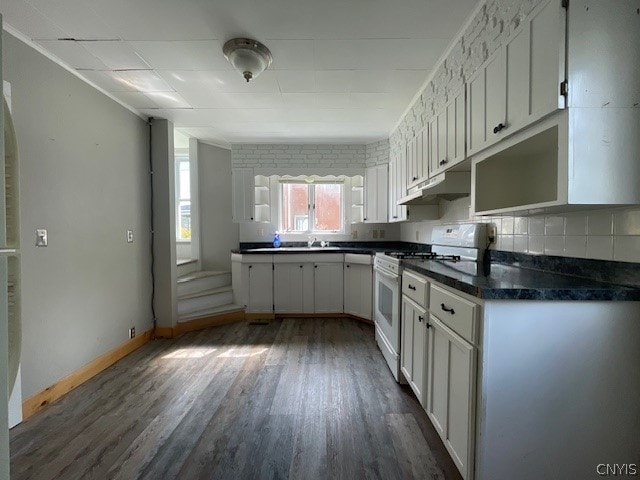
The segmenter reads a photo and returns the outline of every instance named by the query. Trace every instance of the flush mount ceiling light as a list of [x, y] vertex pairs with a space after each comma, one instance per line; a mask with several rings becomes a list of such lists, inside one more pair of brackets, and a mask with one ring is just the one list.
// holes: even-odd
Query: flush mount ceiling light
[[272, 61], [272, 57], [271, 53], [267, 47], [261, 43], [255, 40], [244, 38], [236, 38], [228, 41], [224, 44], [223, 49], [224, 56], [233, 66], [238, 71], [243, 75], [247, 82], [256, 77], [271, 65]]

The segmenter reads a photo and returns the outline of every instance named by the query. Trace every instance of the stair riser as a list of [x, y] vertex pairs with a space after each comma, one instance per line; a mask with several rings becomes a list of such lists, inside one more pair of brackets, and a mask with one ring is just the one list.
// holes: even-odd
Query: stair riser
[[233, 291], [227, 291], [204, 296], [187, 299], [178, 300], [178, 314], [181, 315], [212, 307], [222, 306], [223, 305], [232, 303], [233, 299]]
[[177, 275], [178, 277], [192, 273], [196, 271], [197, 269], [197, 262], [190, 262], [190, 263], [179, 265], [177, 267]]
[[189, 281], [178, 283], [177, 290], [179, 296], [181, 296], [222, 287], [224, 286], [231, 285], [231, 273], [223, 274], [200, 278]]
[[228, 314], [234, 312], [241, 312], [244, 310], [240, 306], [233, 304], [220, 306], [181, 315], [178, 320], [178, 323], [183, 323], [192, 321], [201, 318], [205, 318], [213, 316], [223, 315]]

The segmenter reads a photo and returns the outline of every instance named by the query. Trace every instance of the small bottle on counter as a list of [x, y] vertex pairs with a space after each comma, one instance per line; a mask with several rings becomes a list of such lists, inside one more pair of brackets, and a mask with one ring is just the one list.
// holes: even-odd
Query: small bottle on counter
[[273, 246], [274, 248], [278, 248], [281, 246], [281, 242], [280, 235], [278, 232], [275, 232], [273, 242]]

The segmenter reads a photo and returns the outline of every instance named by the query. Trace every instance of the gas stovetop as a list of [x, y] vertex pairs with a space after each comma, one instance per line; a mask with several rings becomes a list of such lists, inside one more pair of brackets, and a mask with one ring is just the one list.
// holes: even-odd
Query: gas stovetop
[[458, 255], [444, 254], [440, 254], [435, 252], [385, 252], [385, 255], [398, 259], [430, 260], [435, 260], [457, 262], [461, 260], [461, 257]]

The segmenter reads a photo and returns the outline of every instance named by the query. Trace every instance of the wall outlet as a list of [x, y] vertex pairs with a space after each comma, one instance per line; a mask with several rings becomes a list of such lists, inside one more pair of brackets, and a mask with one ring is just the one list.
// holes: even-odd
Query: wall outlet
[[46, 229], [37, 229], [36, 232], [36, 246], [39, 247], [46, 247], [48, 244], [48, 234]]
[[380, 239], [384, 239], [385, 237], [385, 230], [381, 229], [379, 233], [379, 237]]
[[415, 233], [415, 241], [418, 242], [419, 242], [420, 235], [419, 234], [419, 230], [416, 230]]
[[352, 238], [353, 239], [357, 239], [358, 237], [358, 231], [356, 230], [352, 230], [351, 234]]
[[135, 337], [135, 327], [131, 327], [129, 330], [129, 338], [132, 339]]
[[258, 233], [259, 238], [260, 237], [264, 237], [265, 232], [264, 228], [259, 228], [257, 233]]
[[495, 224], [489, 224], [487, 227], [487, 235], [488, 239], [492, 242], [495, 242], [497, 235], [497, 228]]
[[127, 243], [133, 243], [134, 239], [133, 234], [133, 230], [127, 230]]
[[374, 230], [376, 229], [372, 230], [372, 237], [373, 239], [377, 239], [378, 237], [378, 230]]

